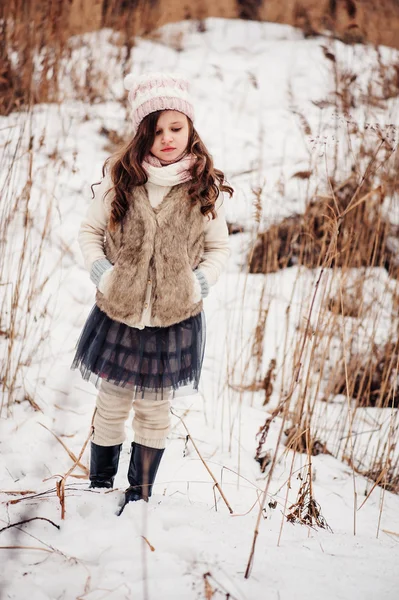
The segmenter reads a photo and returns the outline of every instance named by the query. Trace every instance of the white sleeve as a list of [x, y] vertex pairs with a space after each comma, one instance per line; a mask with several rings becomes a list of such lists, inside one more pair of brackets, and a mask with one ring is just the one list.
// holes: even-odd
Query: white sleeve
[[[205, 227], [205, 232], [204, 251], [202, 259], [197, 269], [202, 272], [210, 286], [216, 283], [224, 268], [230, 255], [229, 238], [223, 203], [223, 196], [221, 192], [215, 206], [217, 215], [215, 219], [207, 220]], [[209, 219], [206, 215], [205, 219]]]
[[104, 238], [109, 216], [107, 205], [109, 206], [108, 195], [106, 204], [104, 200], [104, 195], [112, 186], [112, 182], [107, 174], [99, 185], [93, 187], [94, 193], [94, 197], [81, 224], [78, 235], [78, 241], [83, 257], [85, 266], [90, 272], [93, 263], [97, 260], [106, 258], [104, 250]]

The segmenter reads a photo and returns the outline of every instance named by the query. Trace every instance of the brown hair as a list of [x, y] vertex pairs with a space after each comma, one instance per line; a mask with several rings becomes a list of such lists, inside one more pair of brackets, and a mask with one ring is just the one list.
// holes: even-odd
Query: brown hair
[[[162, 111], [156, 111], [146, 116], [140, 124], [136, 136], [125, 144], [112, 156], [105, 161], [102, 171], [104, 177], [108, 169], [114, 186], [107, 191], [107, 194], [114, 190], [114, 197], [111, 204], [110, 229], [115, 229], [116, 224], [122, 220], [128, 209], [129, 203], [129, 197], [132, 187], [144, 185], [148, 179], [147, 175], [142, 165], [143, 160], [149, 153], [154, 141], [158, 119]], [[226, 183], [224, 173], [214, 167], [212, 158], [194, 127], [192, 122], [187, 116], [189, 127], [189, 135], [187, 151], [197, 158], [189, 169], [192, 177], [188, 193], [193, 205], [200, 202], [203, 215], [211, 214], [212, 218], [216, 218], [215, 204], [220, 192], [227, 192], [231, 198], [234, 189]]]

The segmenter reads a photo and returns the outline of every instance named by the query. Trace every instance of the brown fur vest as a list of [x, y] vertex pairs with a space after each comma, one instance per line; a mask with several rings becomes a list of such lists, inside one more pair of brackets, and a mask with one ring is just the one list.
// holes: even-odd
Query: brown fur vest
[[202, 309], [202, 301], [193, 304], [194, 282], [192, 271], [199, 265], [204, 249], [204, 217], [199, 204], [192, 206], [187, 193], [189, 183], [174, 185], [157, 208], [151, 206], [145, 187], [140, 185], [132, 192], [127, 213], [115, 231], [110, 232], [107, 228], [105, 238], [105, 254], [114, 267], [105, 295], [97, 291], [96, 302], [100, 309], [113, 319], [119, 321], [140, 322], [143, 312], [148, 284], [151, 283], [151, 325], [166, 327], [200, 313]]

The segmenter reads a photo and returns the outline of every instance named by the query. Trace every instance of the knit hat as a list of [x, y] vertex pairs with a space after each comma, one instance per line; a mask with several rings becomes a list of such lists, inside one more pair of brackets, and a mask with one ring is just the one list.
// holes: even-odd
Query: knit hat
[[148, 114], [160, 110], [176, 110], [186, 115], [192, 120], [194, 119], [194, 110], [191, 98], [189, 92], [189, 82], [181, 75], [174, 73], [153, 72], [144, 75], [136, 76], [132, 74], [127, 75], [124, 80], [125, 89], [129, 90], [128, 98], [131, 108], [131, 113], [133, 129], [133, 137], [136, 133], [140, 123]]

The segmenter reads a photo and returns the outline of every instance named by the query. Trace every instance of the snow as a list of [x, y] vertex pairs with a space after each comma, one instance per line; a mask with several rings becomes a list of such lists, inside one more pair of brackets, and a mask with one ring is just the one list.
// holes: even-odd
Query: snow
[[[308, 457], [294, 454], [278, 441], [281, 419], [272, 422], [265, 449], [278, 454], [249, 579], [244, 578], [262, 492], [268, 479], [254, 459], [259, 428], [277, 405], [281, 388], [287, 392], [294, 359], [289, 352], [284, 363], [287, 307], [291, 306], [287, 336], [293, 347], [305, 320], [318, 272], [296, 267], [266, 276], [245, 275], [246, 254], [256, 231], [252, 188], [262, 186], [262, 226], [304, 209], [307, 198], [324, 186], [337, 136], [343, 148], [346, 124], [336, 117], [333, 104], [321, 110], [316, 104], [334, 93], [330, 69], [321, 49], [326, 39], [304, 39], [299, 31], [284, 25], [208, 19], [203, 34], [190, 21], [167, 26], [150, 40], [138, 40], [132, 52], [132, 73], [138, 74], [152, 68], [184, 71], [193, 82], [197, 128], [215, 159], [237, 191], [233, 200], [224, 201], [229, 220], [244, 224], [247, 233], [231, 237], [232, 256], [227, 270], [206, 301], [207, 347], [200, 394], [176, 397], [171, 432], [151, 501], [128, 505], [120, 518], [114, 513], [125, 485], [131, 435], [129, 422], [115, 490], [105, 493], [89, 490], [85, 473], [78, 467], [66, 483], [66, 517], [62, 521], [55, 483], [74, 463], [53, 433], [77, 456], [88, 437], [96, 390], [70, 370], [74, 347], [94, 300], [94, 288], [83, 266], [75, 235], [90, 198], [90, 184], [99, 180], [107, 151], [102, 125], [124, 134], [129, 125], [121, 102], [122, 61], [113, 34], [107, 30], [73, 39], [74, 50], [63, 77], [64, 103], [37, 105], [30, 116], [16, 113], [0, 120], [2, 163], [8, 166], [16, 155], [7, 197], [17, 197], [26, 183], [30, 156], [25, 150], [33, 132], [32, 170], [34, 174], [29, 209], [35, 224], [29, 235], [19, 317], [23, 316], [25, 294], [47, 280], [31, 308], [29, 344], [16, 339], [13, 354], [26, 364], [17, 377], [17, 400], [9, 417], [0, 421], [1, 506], [0, 528], [38, 515], [56, 523], [38, 520], [0, 532], [1, 574], [3, 597], [35, 600], [84, 598], [88, 600], [135, 598], [192, 599], [206, 597], [207, 584], [216, 598], [298, 600], [303, 598], [392, 600], [398, 597], [399, 498], [376, 487], [332, 455], [313, 456], [313, 492], [331, 531], [288, 523], [285, 517], [296, 500]], [[373, 336], [386, 341], [389, 329], [398, 326], [394, 306], [395, 286], [381, 269], [370, 269], [362, 291], [370, 311], [361, 329], [357, 319], [345, 320], [346, 335], [359, 330], [359, 348]], [[250, 346], [263, 292], [268, 310], [262, 367], [263, 374], [274, 357], [279, 367], [270, 404], [263, 407], [264, 392], [246, 390], [256, 374]], [[317, 434], [333, 454], [339, 454], [340, 439], [348, 434], [347, 399], [338, 397], [330, 404], [316, 402]], [[378, 59], [372, 47], [334, 45], [339, 66], [357, 73], [365, 91]], [[390, 410], [360, 409], [355, 424], [359, 452], [372, 457], [377, 439], [363, 435], [376, 422], [385, 438], [396, 417]], [[69, 78], [84, 67], [89, 54], [94, 55], [94, 83], [106, 83], [105, 100], [92, 105], [74, 98]], [[398, 103], [394, 98], [367, 116], [360, 98], [350, 117], [357, 122], [397, 123]], [[4, 282], [13, 280], [23, 238], [22, 219], [15, 213]], [[178, 419], [182, 417], [203, 458], [220, 483], [234, 512], [229, 512]], [[50, 233], [37, 276], [32, 275], [47, 211], [50, 207]], [[328, 273], [323, 276], [321, 289], [332, 295], [337, 284]], [[381, 47], [383, 61], [396, 60], [399, 52]], [[315, 174], [309, 181], [291, 177], [296, 172], [311, 169]], [[339, 356], [342, 331], [337, 334], [330, 363]], [[0, 287], [0, 301], [9, 302], [9, 285]], [[36, 412], [23, 398], [28, 393], [41, 409]], [[8, 167], [0, 172], [0, 188], [8, 181]], [[298, 114], [305, 116], [312, 133], [306, 134]], [[322, 292], [310, 318], [315, 326]], [[8, 493], [32, 490], [25, 497]], [[2, 353], [8, 341], [0, 338]], [[311, 355], [304, 355], [305, 371]], [[88, 465], [87, 449], [81, 463]]]

